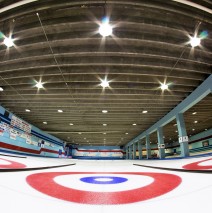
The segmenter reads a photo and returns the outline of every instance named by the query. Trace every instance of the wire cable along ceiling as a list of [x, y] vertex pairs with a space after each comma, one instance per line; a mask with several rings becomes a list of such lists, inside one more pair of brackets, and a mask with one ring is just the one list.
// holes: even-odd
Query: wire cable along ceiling
[[[66, 0], [26, 1], [0, 0], [0, 95], [1, 105], [21, 118], [51, 134], [71, 144], [90, 145], [124, 145], [158, 121], [194, 91], [211, 73], [211, 55], [212, 43], [211, 36], [212, 28], [211, 3], [205, 0], [185, 1], [128, 0], [118, 1], [114, 0], [102, 1], [70, 1]], [[212, 103], [211, 94], [184, 113], [188, 134], [192, 135], [211, 128]], [[177, 140], [178, 135], [174, 120], [164, 127], [165, 143], [171, 143]], [[150, 136], [151, 143], [157, 143], [156, 133]]]

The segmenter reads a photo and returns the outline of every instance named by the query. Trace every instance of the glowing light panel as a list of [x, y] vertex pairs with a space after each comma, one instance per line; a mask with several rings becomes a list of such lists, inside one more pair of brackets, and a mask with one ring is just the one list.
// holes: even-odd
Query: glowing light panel
[[37, 84], [35, 85], [38, 89], [43, 88], [43, 83], [41, 82], [37, 82]]
[[112, 31], [112, 27], [109, 23], [109, 19], [105, 17], [106, 18], [103, 18], [102, 22], [99, 28], [99, 32], [101, 36], [102, 35], [104, 37], [111, 35], [113, 30]]
[[190, 43], [192, 47], [195, 47], [200, 45], [201, 39], [196, 37], [192, 37], [190, 40]]
[[5, 37], [4, 41], [2, 42], [8, 47], [12, 47], [14, 45], [13, 40], [13, 39]]
[[102, 81], [100, 85], [104, 88], [107, 87], [109, 87], [109, 82], [106, 80], [100, 80]]
[[167, 90], [168, 89], [168, 85], [166, 84], [161, 84], [161, 87], [159, 87], [163, 90]]

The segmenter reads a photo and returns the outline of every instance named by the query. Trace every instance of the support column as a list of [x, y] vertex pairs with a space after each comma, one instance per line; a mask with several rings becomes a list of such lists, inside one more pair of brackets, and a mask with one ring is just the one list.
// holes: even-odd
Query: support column
[[165, 147], [163, 135], [163, 127], [158, 127], [157, 130], [158, 144], [159, 153], [159, 157], [160, 159], [164, 159], [165, 157]]
[[136, 143], [133, 143], [133, 159], [136, 159]]
[[142, 159], [142, 145], [140, 140], [138, 143], [138, 147], [139, 159]]
[[189, 151], [188, 140], [185, 140], [183, 139], [187, 137], [187, 133], [185, 125], [184, 118], [182, 113], [178, 113], [176, 116], [177, 125], [178, 129], [179, 139], [181, 138], [182, 140], [179, 140], [181, 152], [181, 157], [184, 157], [189, 156]]
[[128, 159], [130, 159], [131, 155], [131, 150], [129, 145], [128, 147]]
[[149, 135], [146, 135], [146, 147], [147, 159], [150, 159], [151, 157], [151, 151], [150, 142]]
[[128, 146], [128, 147], [128, 159], [130, 159], [131, 154], [130, 151], [131, 153], [130, 146]]
[[126, 148], [126, 157], [124, 158], [129, 159], [128, 152], [128, 145]]
[[130, 145], [129, 148], [129, 159], [132, 159], [132, 153], [133, 155], [132, 150], [132, 145]]

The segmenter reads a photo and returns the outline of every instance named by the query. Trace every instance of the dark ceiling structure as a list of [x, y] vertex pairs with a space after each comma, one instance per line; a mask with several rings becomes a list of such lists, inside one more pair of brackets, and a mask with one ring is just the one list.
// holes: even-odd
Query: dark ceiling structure
[[[117, 0], [99, 1], [91, 0], [87, 1], [79, 0], [75, 1], [65, 0], [26, 1], [0, 0], [0, 86], [4, 89], [0, 93], [0, 99], [1, 105], [21, 118], [43, 130], [71, 144], [90, 145], [117, 145], [122, 146], [150, 127], [164, 116], [188, 96], [211, 74], [211, 59], [212, 41], [211, 36], [212, 28], [211, 1], [205, 0], [186, 1], [142, 0]], [[188, 134], [192, 135], [210, 128], [212, 123], [212, 96], [209, 95], [185, 113], [185, 118]], [[97, 32], [102, 19], [106, 14], [114, 30], [111, 36], [103, 37]], [[178, 136], [176, 131], [175, 120], [164, 127], [165, 142], [170, 143], [177, 140]], [[201, 44], [194, 48], [190, 46], [189, 39], [194, 36], [201, 37]], [[15, 45], [9, 48], [4, 45], [3, 38], [11, 36]], [[103, 79], [108, 79], [109, 87], [103, 88], [100, 84]], [[160, 87], [163, 82], [169, 85], [168, 90], [161, 91]], [[157, 137], [155, 133], [150, 138], [153, 143], [157, 143]], [[35, 85], [38, 81], [43, 83], [43, 88], [38, 89]]]

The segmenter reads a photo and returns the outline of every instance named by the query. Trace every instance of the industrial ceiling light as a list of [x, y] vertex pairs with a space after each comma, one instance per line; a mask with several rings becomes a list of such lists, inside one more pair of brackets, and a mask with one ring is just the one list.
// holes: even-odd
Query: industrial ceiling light
[[108, 113], [108, 111], [106, 110], [102, 110], [102, 113]]
[[34, 85], [39, 89], [44, 88], [43, 85], [44, 84], [40, 81], [36, 83], [38, 84]]
[[4, 91], [5, 90], [1, 87], [0, 86], [0, 91]]
[[13, 41], [14, 40], [10, 38], [12, 37], [7, 38], [6, 36], [3, 42], [7, 47], [12, 47], [14, 45]]
[[61, 113], [64, 111], [60, 109], [59, 110], [58, 108], [58, 112]]
[[109, 87], [109, 82], [105, 79], [106, 80], [101, 80], [101, 84], [100, 85], [104, 88]]
[[193, 47], [199, 46], [201, 41], [201, 39], [195, 36], [193, 37], [191, 37], [190, 40], [190, 45]]
[[32, 110], [28, 109], [25, 109], [26, 112], [30, 112]]
[[104, 9], [104, 16], [100, 25], [99, 30], [100, 35], [102, 35], [104, 37], [108, 36], [112, 34], [112, 27], [109, 23], [109, 19], [106, 14], [106, 0], [105, 0]]
[[99, 28], [99, 32], [101, 36], [102, 35], [104, 37], [108, 36], [112, 34], [112, 27], [109, 23], [109, 19], [106, 17], [105, 16], [102, 20], [102, 22]]
[[144, 114], [148, 112], [147, 110], [143, 110], [142, 113], [144, 113]]
[[163, 90], [167, 90], [168, 89], [168, 85], [164, 83], [162, 83], [160, 87], [162, 91]]

